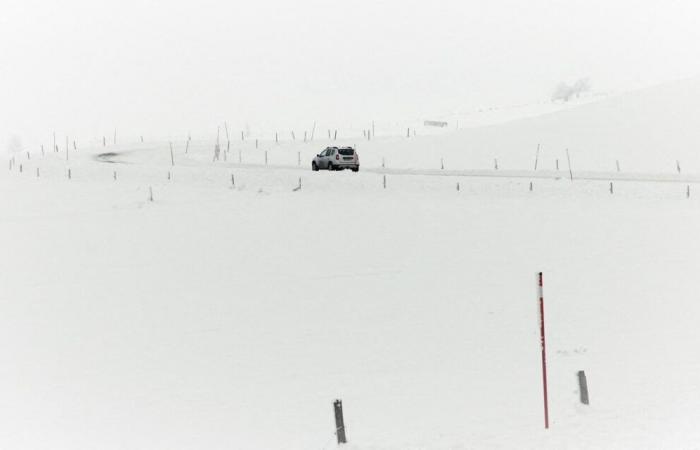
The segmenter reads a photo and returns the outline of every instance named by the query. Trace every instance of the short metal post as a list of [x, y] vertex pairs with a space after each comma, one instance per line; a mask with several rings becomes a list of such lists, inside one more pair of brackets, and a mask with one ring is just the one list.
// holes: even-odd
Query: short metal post
[[585, 372], [582, 370], [578, 372], [578, 378], [580, 394], [580, 400], [582, 404], [589, 405], [589, 399], [587, 383]]
[[342, 405], [342, 401], [338, 399], [335, 400], [333, 405], [334, 407], [335, 420], [337, 440], [338, 444], [342, 444], [347, 443], [343, 414]]

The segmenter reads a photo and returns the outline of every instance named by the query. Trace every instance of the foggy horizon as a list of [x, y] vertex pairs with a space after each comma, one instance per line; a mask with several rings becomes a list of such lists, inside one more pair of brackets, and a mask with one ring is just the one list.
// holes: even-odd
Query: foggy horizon
[[20, 138], [25, 147], [49, 142], [51, 131], [85, 140], [111, 135], [115, 127], [123, 136], [158, 136], [212, 133], [226, 120], [232, 129], [270, 129], [310, 128], [313, 122], [365, 125], [371, 120], [396, 122], [441, 117], [485, 106], [500, 106], [548, 100], [558, 83], [588, 77], [595, 92], [616, 92], [698, 75], [700, 66], [692, 51], [700, 33], [693, 21], [700, 9], [693, 1], [659, 2], [533, 2], [497, 1], [485, 5], [474, 2], [355, 2], [342, 4], [305, 0], [291, 4], [263, 1], [240, 5], [213, 1], [195, 2], [93, 2], [73, 0], [60, 4], [14, 1], [5, 2], [0, 23], [0, 95], [4, 102], [0, 119], [0, 142], [5, 148], [13, 136]]

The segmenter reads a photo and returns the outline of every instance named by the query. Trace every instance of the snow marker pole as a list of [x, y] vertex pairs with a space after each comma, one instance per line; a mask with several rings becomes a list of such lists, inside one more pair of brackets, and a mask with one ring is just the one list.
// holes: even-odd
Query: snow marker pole
[[543, 386], [544, 410], [545, 429], [549, 429], [548, 399], [546, 363], [545, 331], [544, 311], [543, 290], [543, 277], [542, 272], [539, 272], [538, 277], [539, 308], [540, 310], [540, 327], [541, 349], [542, 366]]

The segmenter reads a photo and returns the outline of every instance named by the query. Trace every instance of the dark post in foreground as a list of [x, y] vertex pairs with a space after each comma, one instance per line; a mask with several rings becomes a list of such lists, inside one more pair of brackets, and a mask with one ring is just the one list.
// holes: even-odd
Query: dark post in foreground
[[585, 372], [582, 370], [578, 372], [578, 376], [580, 396], [580, 400], [582, 404], [589, 405], [589, 399], [587, 383]]
[[344, 421], [343, 416], [342, 401], [338, 399], [333, 402], [335, 416], [335, 420], [337, 440], [338, 444], [342, 444], [347, 443], [347, 438], [346, 440]]

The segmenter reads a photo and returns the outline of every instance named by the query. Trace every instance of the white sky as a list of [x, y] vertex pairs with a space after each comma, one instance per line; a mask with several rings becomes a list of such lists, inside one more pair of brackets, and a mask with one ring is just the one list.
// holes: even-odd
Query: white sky
[[217, 125], [227, 120], [235, 130], [250, 122], [252, 128], [283, 129], [318, 120], [342, 124], [386, 120], [420, 119], [486, 105], [503, 105], [547, 99], [557, 82], [589, 76], [595, 90], [614, 90], [700, 74], [700, 26], [700, 1], [539, 0], [383, 1], [258, 0], [242, 3], [231, 1], [66, 0], [62, 1], [0, 0], [0, 145], [4, 146], [11, 135], [20, 135], [25, 145], [48, 141], [52, 130], [84, 139], [110, 134], [114, 128], [132, 136], [215, 132]]

